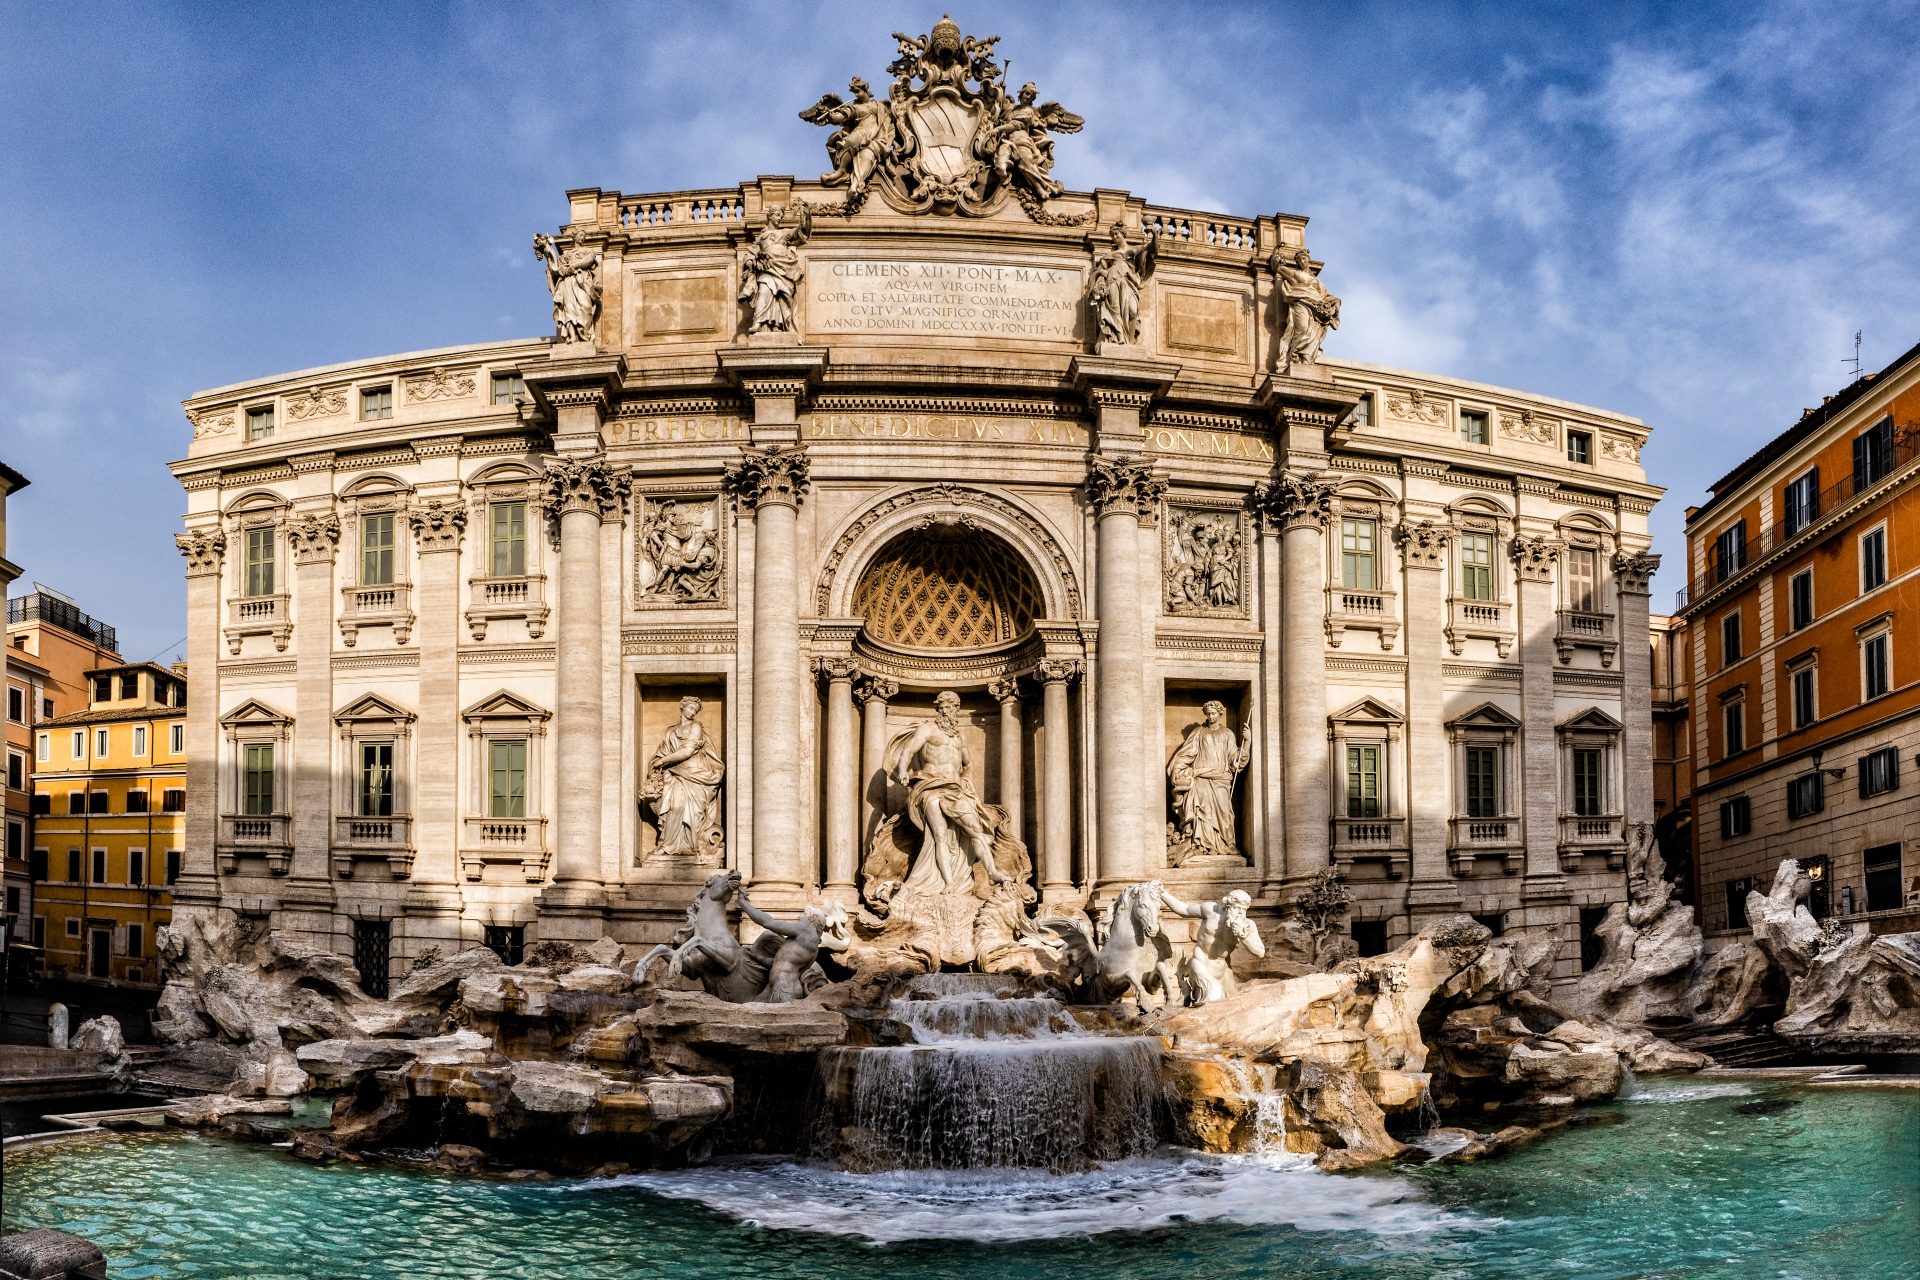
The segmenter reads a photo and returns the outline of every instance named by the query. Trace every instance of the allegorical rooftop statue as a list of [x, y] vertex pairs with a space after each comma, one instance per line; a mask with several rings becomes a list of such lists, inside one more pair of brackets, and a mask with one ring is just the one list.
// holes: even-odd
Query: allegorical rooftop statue
[[746, 253], [742, 266], [742, 284], [739, 298], [750, 307], [748, 333], [789, 332], [795, 329], [794, 296], [805, 266], [799, 252], [811, 235], [811, 216], [804, 204], [792, 211], [779, 207], [770, 212], [767, 223]]
[[1281, 246], [1271, 257], [1270, 266], [1276, 277], [1280, 298], [1282, 331], [1280, 338], [1281, 357], [1284, 369], [1316, 363], [1327, 331], [1339, 328], [1340, 300], [1321, 283], [1306, 248]]
[[556, 336], [565, 343], [590, 343], [601, 304], [600, 251], [592, 246], [579, 246], [562, 251], [550, 235], [536, 234], [533, 245], [546, 267], [548, 284], [552, 296]]

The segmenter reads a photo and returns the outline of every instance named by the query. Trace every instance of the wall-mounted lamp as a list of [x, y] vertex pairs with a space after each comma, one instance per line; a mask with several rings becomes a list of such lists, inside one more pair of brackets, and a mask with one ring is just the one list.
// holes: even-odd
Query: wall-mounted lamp
[[[1845, 777], [1846, 770], [1844, 766], [1833, 768], [1822, 768], [1823, 750], [1817, 749], [1811, 754], [1811, 763], [1814, 770], [1822, 772], [1829, 778], [1837, 781]], [[1919, 756], [1916, 761], [1920, 761]]]

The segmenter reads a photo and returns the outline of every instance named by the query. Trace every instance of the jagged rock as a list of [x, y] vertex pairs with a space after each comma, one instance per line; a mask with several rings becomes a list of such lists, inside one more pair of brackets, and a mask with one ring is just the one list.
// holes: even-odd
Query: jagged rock
[[822, 1004], [819, 995], [781, 1004], [733, 1004], [701, 992], [661, 991], [652, 1004], [636, 1013], [634, 1023], [654, 1064], [698, 1074], [714, 1069], [714, 1062], [812, 1055], [821, 1049], [845, 1044], [850, 1030], [845, 1015]]
[[1920, 1043], [1920, 934], [1874, 935], [1856, 932], [1812, 955], [1807, 971], [1792, 984], [1784, 1016], [1773, 1027], [1778, 1034], [1802, 1043], [1870, 1050], [1910, 1050]]
[[1646, 1029], [1601, 1024], [1594, 1026], [1570, 1019], [1553, 1028], [1547, 1039], [1575, 1050], [1611, 1052], [1634, 1072], [1644, 1074], [1700, 1070], [1713, 1065], [1712, 1059], [1705, 1055], [1662, 1040]]
[[178, 983], [169, 983], [161, 992], [149, 1022], [155, 1037], [164, 1043], [181, 1044], [203, 1039], [212, 1034], [212, 1026], [201, 1014], [198, 1002], [186, 987]]
[[232, 1094], [248, 1097], [291, 1098], [307, 1093], [311, 1082], [294, 1054], [284, 1050], [275, 1050], [263, 1061], [250, 1060], [242, 1063], [230, 1087]]
[[1749, 893], [1747, 903], [1748, 920], [1755, 941], [1791, 983], [1805, 973], [1823, 941], [1822, 929], [1806, 905], [1811, 893], [1811, 880], [1795, 859], [1785, 859], [1780, 863], [1770, 890], [1765, 894], [1755, 891]]
[[1610, 1049], [1576, 1051], [1551, 1041], [1541, 1041], [1538, 1048], [1525, 1044], [1514, 1045], [1508, 1054], [1505, 1069], [1505, 1082], [1537, 1095], [1566, 1094], [1581, 1102], [1603, 1100], [1617, 1094], [1622, 1080], [1620, 1056]]
[[559, 987], [569, 991], [580, 991], [611, 995], [624, 993], [632, 989], [633, 985], [629, 974], [620, 969], [596, 963], [572, 969], [559, 976]]
[[125, 1043], [122, 1031], [117, 1019], [108, 1014], [82, 1022], [72, 1034], [69, 1044], [71, 1050], [92, 1053], [107, 1060], [117, 1060], [125, 1057]]
[[1605, 948], [1599, 961], [1572, 988], [1557, 995], [1556, 1004], [1572, 1012], [1600, 1017], [1611, 1022], [1643, 1024], [1650, 1018], [1672, 1016], [1685, 1010], [1685, 994], [1702, 954], [1704, 941], [1691, 908], [1670, 898], [1670, 887], [1662, 883], [1662, 898], [1667, 899], [1657, 911], [1645, 914], [1626, 901], [1613, 904], [1595, 932]]
[[610, 937], [604, 936], [583, 949], [584, 956], [591, 964], [602, 967], [619, 969], [623, 967], [626, 950], [620, 943]]
[[444, 959], [436, 957], [429, 963], [416, 963], [410, 972], [391, 986], [388, 1003], [406, 1004], [422, 1001], [432, 1001], [444, 1005], [455, 997], [462, 981], [472, 975], [497, 971], [506, 967], [497, 954], [487, 947], [470, 947]]
[[185, 1099], [171, 1104], [168, 1114], [170, 1122], [187, 1127], [210, 1126], [231, 1115], [285, 1115], [291, 1111], [291, 1104], [283, 1099], [244, 1098], [228, 1094], [212, 1094]]
[[532, 1017], [543, 1017], [548, 1011], [548, 998], [560, 988], [559, 980], [544, 971], [527, 968], [503, 969], [475, 974], [463, 979], [459, 985], [459, 1002], [471, 1013], [496, 1018], [504, 1014]]
[[353, 1088], [368, 1075], [421, 1063], [432, 1065], [459, 1065], [504, 1062], [489, 1037], [470, 1031], [461, 1031], [445, 1036], [413, 1040], [394, 1038], [355, 1038], [327, 1040], [303, 1046], [293, 1054], [299, 1067], [311, 1078], [313, 1087], [322, 1091], [338, 1091]]
[[1766, 953], [1747, 941], [1732, 941], [1713, 953], [1695, 973], [1682, 1002], [1682, 1011], [1697, 1024], [1707, 1026], [1728, 1026], [1742, 1021], [1763, 1010], [1779, 1008], [1784, 1003], [1786, 982]]

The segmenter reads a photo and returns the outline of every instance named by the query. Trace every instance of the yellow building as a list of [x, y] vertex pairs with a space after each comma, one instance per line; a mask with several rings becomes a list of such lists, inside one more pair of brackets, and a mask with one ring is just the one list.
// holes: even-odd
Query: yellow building
[[88, 709], [41, 722], [35, 734], [33, 853], [35, 940], [44, 946], [47, 971], [57, 976], [147, 986], [159, 983], [153, 940], [157, 927], [168, 922], [185, 839], [186, 779], [184, 671], [146, 663], [100, 667], [88, 672]]

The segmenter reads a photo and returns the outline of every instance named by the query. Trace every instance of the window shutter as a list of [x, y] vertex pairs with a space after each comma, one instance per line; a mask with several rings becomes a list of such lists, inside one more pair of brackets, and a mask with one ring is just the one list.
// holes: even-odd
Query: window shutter
[[1866, 486], [1869, 473], [1869, 460], [1871, 444], [1871, 433], [1864, 433], [1853, 440], [1853, 478], [1854, 488], [1857, 493]]

